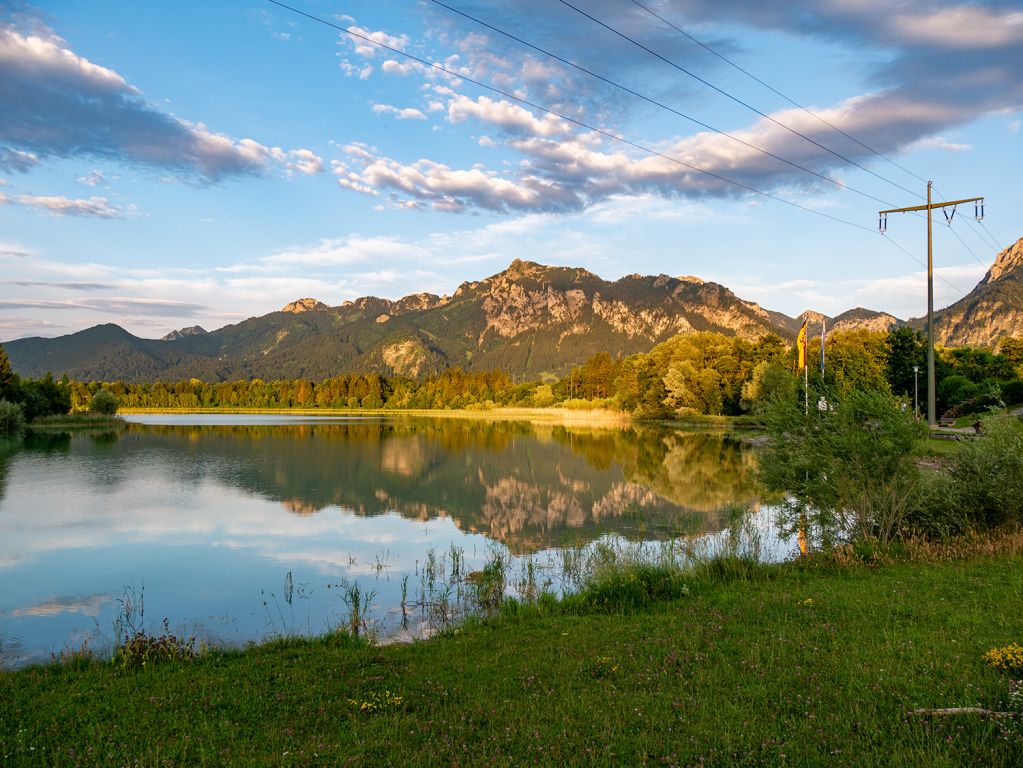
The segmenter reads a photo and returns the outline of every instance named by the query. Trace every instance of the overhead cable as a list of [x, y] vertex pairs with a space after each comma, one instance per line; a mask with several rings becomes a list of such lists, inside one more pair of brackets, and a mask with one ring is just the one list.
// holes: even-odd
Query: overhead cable
[[701, 77], [642, 43], [565, 0], [557, 0], [562, 4], [616, 35], [638, 47], [672, 67], [703, 84], [716, 92], [751, 111], [783, 129], [799, 137], [841, 160], [889, 184], [917, 197], [922, 197], [919, 193], [883, 176], [855, 161], [831, 149], [812, 138], [786, 125], [775, 118]]

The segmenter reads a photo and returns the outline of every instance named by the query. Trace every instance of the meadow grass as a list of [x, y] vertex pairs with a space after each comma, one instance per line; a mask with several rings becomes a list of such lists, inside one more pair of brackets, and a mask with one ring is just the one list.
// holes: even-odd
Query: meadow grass
[[1014, 766], [1023, 764], [1023, 731], [1014, 719], [909, 715], [914, 709], [974, 706], [1003, 711], [1010, 703], [1010, 675], [985, 662], [985, 653], [1023, 641], [1023, 556], [1015, 546], [986, 557], [957, 552], [866, 567], [828, 555], [776, 566], [723, 558], [680, 576], [649, 565], [596, 579], [565, 601], [543, 596], [530, 605], [506, 601], [501, 610], [426, 642], [378, 647], [343, 632], [313, 639], [285, 638], [241, 652], [216, 652], [136, 669], [99, 661], [0, 672], [0, 762], [4, 765], [430, 765]]
[[100, 428], [105, 429], [121, 429], [127, 424], [124, 420], [116, 416], [101, 414], [89, 411], [82, 411], [65, 414], [59, 414], [36, 418], [26, 426], [31, 431], [64, 431], [80, 429], [87, 430]]

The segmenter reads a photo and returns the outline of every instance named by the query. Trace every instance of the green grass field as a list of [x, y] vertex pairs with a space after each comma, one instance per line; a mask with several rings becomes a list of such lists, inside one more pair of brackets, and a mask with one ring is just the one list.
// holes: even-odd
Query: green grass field
[[1007, 675], [984, 665], [987, 650], [1023, 640], [1023, 557], [1018, 555], [855, 568], [794, 563], [753, 569], [747, 578], [706, 575], [688, 577], [689, 595], [632, 613], [603, 614], [529, 608], [466, 627], [453, 635], [409, 645], [367, 646], [341, 635], [311, 640], [279, 641], [255, 648], [132, 670], [95, 660], [0, 673], [0, 764], [13, 766], [374, 765], [414, 766], [537, 765], [906, 766], [1023, 765], [1023, 722], [970, 715], [945, 717], [910, 715], [911, 709], [977, 706], [1001, 711], [1009, 705]]

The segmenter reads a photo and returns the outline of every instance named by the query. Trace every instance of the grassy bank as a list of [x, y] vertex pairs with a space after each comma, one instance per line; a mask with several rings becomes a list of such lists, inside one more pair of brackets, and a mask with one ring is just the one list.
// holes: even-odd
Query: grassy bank
[[0, 673], [0, 760], [6, 765], [684, 765], [1010, 766], [1023, 764], [1023, 738], [1013, 720], [909, 715], [913, 709], [973, 706], [1006, 709], [1009, 680], [981, 660], [987, 650], [1023, 640], [1023, 555], [1016, 553], [955, 559], [936, 549], [926, 562], [904, 562], [873, 567], [804, 563], [756, 567], [741, 574], [719, 566], [687, 577], [688, 595], [628, 613], [590, 613], [581, 600], [573, 610], [532, 608], [467, 627], [454, 635], [408, 646], [366, 647], [342, 635], [322, 639], [281, 641], [242, 652], [210, 654], [196, 661], [129, 670], [95, 661]]
[[74, 412], [67, 414], [61, 414], [37, 418], [26, 425], [26, 429], [35, 432], [61, 432], [79, 430], [116, 430], [125, 427], [125, 421], [119, 417], [91, 412]]

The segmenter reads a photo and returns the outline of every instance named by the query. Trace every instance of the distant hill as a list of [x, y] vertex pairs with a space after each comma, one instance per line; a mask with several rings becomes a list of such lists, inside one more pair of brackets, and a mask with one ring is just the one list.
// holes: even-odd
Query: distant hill
[[29, 338], [4, 344], [16, 372], [33, 378], [50, 371], [80, 379], [170, 380], [194, 377], [215, 381], [242, 378], [323, 378], [345, 372], [376, 372], [416, 376], [454, 366], [470, 369], [501, 368], [522, 379], [562, 373], [603, 350], [617, 357], [643, 351], [681, 332], [710, 330], [753, 340], [771, 332], [790, 339], [798, 324], [791, 318], [738, 298], [724, 286], [690, 277], [630, 275], [612, 283], [580, 268], [549, 267], [516, 259], [505, 271], [480, 281], [464, 283], [450, 297], [418, 293], [395, 301], [367, 296], [332, 308], [314, 299], [301, 299], [278, 311], [206, 333], [183, 331], [161, 340], [140, 339], [112, 324], [53, 339]]
[[[644, 351], [680, 333], [708, 330], [753, 340], [770, 333], [791, 341], [805, 318], [813, 325], [826, 319], [829, 332], [857, 329], [884, 330], [904, 322], [882, 312], [858, 308], [830, 318], [809, 310], [796, 319], [739, 298], [725, 286], [691, 277], [629, 275], [611, 283], [581, 268], [552, 267], [516, 259], [506, 270], [482, 280], [464, 283], [450, 296], [419, 293], [394, 301], [368, 296], [333, 307], [308, 297], [290, 303], [282, 309], [207, 333], [197, 326], [176, 331], [160, 340], [141, 339], [109, 323], [55, 339], [31, 338], [4, 343], [13, 368], [23, 376], [38, 377], [50, 372], [83, 380], [151, 381], [196, 378], [207, 380], [306, 378], [318, 380], [342, 373], [365, 372], [418, 376], [457, 365], [469, 369], [503, 369], [520, 380], [562, 374], [601, 351], [617, 357]], [[1023, 239], [1000, 254], [984, 280], [964, 299], [938, 313], [938, 340], [947, 345], [993, 345], [1004, 335], [1023, 335]]]
[[831, 319], [828, 325], [830, 331], [840, 331], [865, 329], [872, 331], [887, 331], [894, 326], [904, 325], [904, 322], [889, 314], [859, 307], [842, 313]]

